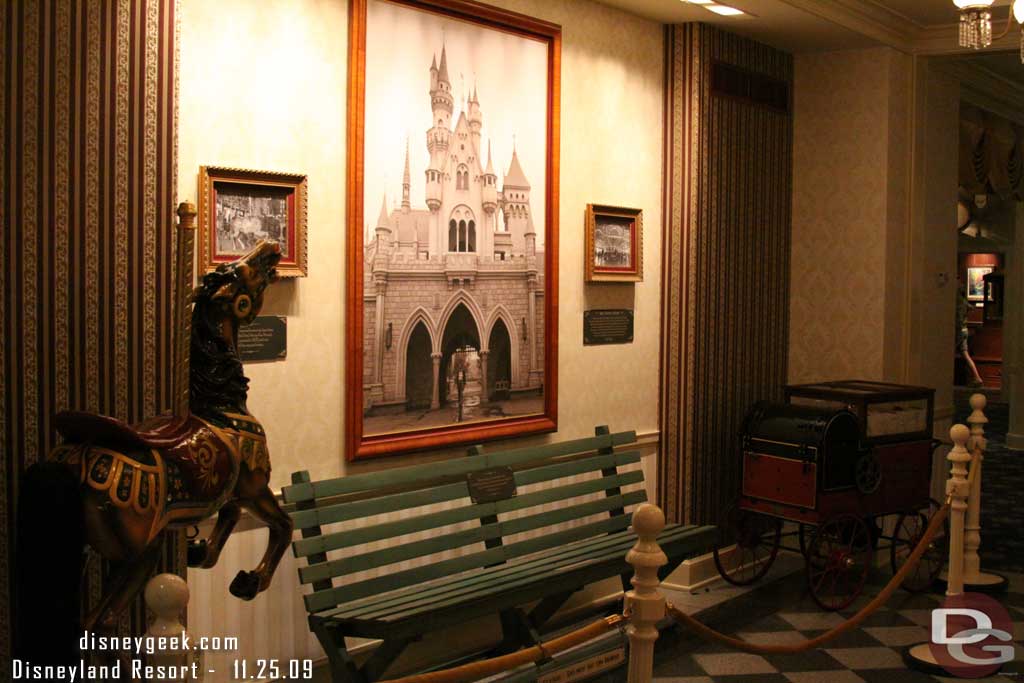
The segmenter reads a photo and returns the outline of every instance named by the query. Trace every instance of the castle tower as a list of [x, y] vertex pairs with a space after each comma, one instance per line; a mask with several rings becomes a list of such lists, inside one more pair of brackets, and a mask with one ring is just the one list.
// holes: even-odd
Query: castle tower
[[521, 167], [516, 151], [514, 146], [512, 158], [509, 169], [504, 178], [502, 190], [502, 209], [504, 214], [506, 230], [511, 234], [512, 249], [514, 253], [527, 253], [527, 235], [535, 239], [532, 218], [529, 207], [530, 185]]
[[473, 91], [468, 103], [468, 117], [474, 149], [479, 153], [480, 147], [480, 141], [482, 125], [482, 114], [477, 97], [477, 93], [475, 83]]
[[379, 217], [376, 225], [375, 232], [378, 243], [378, 251], [384, 251], [389, 248], [392, 234], [387, 208], [386, 199], [386, 194], [382, 199], [382, 203]]
[[490, 141], [488, 144], [488, 151], [487, 164], [483, 176], [483, 186], [482, 191], [483, 209], [489, 219], [491, 219], [497, 207], [497, 178], [493, 166]]

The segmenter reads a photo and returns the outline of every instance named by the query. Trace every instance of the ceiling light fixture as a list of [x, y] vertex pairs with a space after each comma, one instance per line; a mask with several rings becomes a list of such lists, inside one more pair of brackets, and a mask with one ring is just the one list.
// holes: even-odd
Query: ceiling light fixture
[[718, 4], [708, 4], [704, 7], [710, 11], [723, 16], [736, 16], [745, 14], [745, 12], [739, 9], [730, 6]]
[[992, 42], [992, 34], [991, 9], [994, 0], [953, 0], [954, 4], [960, 9], [959, 38], [959, 47], [978, 49], [988, 47]]
[[[1024, 27], [1024, 0], [1015, 0], [1012, 9], [1013, 18]], [[1024, 64], [1024, 28], [1022, 28], [1020, 46], [1020, 56], [1022, 64]]]

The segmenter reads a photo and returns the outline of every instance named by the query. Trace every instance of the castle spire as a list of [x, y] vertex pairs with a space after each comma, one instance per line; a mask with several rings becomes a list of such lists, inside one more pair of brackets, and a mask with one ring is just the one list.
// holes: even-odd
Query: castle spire
[[447, 66], [446, 52], [446, 48], [443, 44], [439, 69], [439, 81], [448, 83], [450, 84]]
[[513, 153], [509, 169], [504, 178], [504, 186], [511, 186], [523, 189], [530, 189], [530, 185], [526, 178], [519, 161], [516, 150], [514, 145]]
[[379, 217], [378, 219], [376, 228], [378, 232], [381, 230], [387, 230], [389, 233], [391, 229], [388, 214], [386, 199], [386, 193], [382, 198], [382, 203]]
[[401, 205], [403, 213], [407, 213], [411, 210], [410, 197], [410, 171], [409, 148], [409, 139], [407, 135], [405, 161], [402, 189], [402, 203]]
[[494, 171], [492, 161], [491, 142], [492, 141], [488, 140], [488, 152], [487, 163], [486, 167], [485, 174], [490, 175], [494, 175]]

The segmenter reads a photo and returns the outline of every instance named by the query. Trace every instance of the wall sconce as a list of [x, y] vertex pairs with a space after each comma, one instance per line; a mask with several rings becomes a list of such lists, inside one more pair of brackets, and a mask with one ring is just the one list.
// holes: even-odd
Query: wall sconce
[[521, 333], [521, 337], [523, 341], [528, 341], [528, 334], [526, 320], [524, 316], [521, 320], [521, 327], [522, 331]]
[[393, 336], [393, 324], [389, 322], [385, 334], [385, 346], [387, 350], [390, 350], [392, 346]]

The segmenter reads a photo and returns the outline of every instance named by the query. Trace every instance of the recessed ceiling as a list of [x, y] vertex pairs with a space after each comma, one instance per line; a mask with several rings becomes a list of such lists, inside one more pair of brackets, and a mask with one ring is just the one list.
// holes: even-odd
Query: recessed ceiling
[[681, 0], [599, 0], [605, 4], [666, 24], [693, 22], [703, 22], [767, 44], [787, 52], [799, 52], [850, 49], [878, 45], [876, 41], [817, 16], [796, 8], [781, 0], [719, 0], [724, 4], [743, 10], [747, 15], [731, 17], [720, 16], [698, 6]]
[[[959, 12], [951, 0], [867, 0], [873, 4], [895, 13], [920, 26], [933, 26], [953, 24], [958, 22]], [[994, 7], [1005, 7], [1011, 5], [1011, 0], [997, 0], [993, 3]], [[994, 13], [994, 17], [1003, 20], [1007, 17], [1005, 10], [1000, 10]]]

